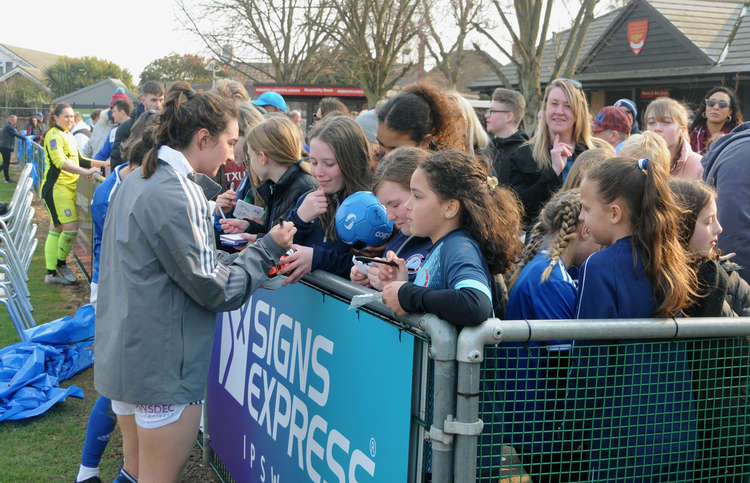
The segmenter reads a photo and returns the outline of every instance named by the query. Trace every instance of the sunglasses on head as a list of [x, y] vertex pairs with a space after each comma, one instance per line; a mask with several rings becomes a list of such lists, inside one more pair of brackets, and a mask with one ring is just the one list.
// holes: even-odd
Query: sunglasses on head
[[708, 107], [713, 107], [717, 105], [718, 104], [719, 109], [724, 109], [728, 107], [729, 107], [729, 103], [726, 101], [717, 101], [713, 99], [706, 99], [705, 102]]

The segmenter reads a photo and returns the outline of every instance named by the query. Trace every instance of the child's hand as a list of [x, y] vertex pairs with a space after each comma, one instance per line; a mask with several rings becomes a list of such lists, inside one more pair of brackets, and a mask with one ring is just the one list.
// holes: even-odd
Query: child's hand
[[380, 278], [380, 271], [381, 267], [387, 267], [381, 264], [375, 263], [371, 263], [368, 267], [368, 271], [367, 276], [370, 286], [375, 289], [381, 291], [383, 290], [384, 282]]
[[353, 282], [366, 287], [371, 285], [368, 280], [368, 275], [364, 275], [360, 273], [356, 266], [352, 266], [350, 273], [350, 280]]
[[570, 157], [573, 153], [574, 148], [568, 144], [561, 142], [559, 134], [556, 134], [554, 140], [553, 148], [550, 150], [550, 154], [552, 162], [552, 166], [556, 174], [560, 175], [566, 166], [568, 157]]
[[307, 223], [310, 222], [322, 214], [326, 212], [328, 204], [324, 191], [320, 188], [308, 194], [297, 209], [297, 216], [303, 221]]
[[388, 261], [394, 262], [398, 264], [399, 268], [392, 267], [388, 265], [382, 265], [379, 269], [379, 276], [382, 284], [397, 280], [404, 281], [408, 281], [408, 272], [405, 260], [396, 256], [395, 252], [391, 251], [387, 251], [385, 259]]
[[294, 283], [298, 281], [305, 275], [311, 271], [313, 255], [313, 248], [295, 244], [291, 246], [296, 250], [292, 255], [282, 257], [284, 266], [280, 273], [289, 276], [282, 284], [286, 285]]
[[216, 211], [217, 215], [225, 214], [235, 206], [237, 197], [235, 192], [230, 189], [220, 194], [216, 199]]
[[293, 237], [297, 230], [292, 222], [283, 221], [279, 224], [274, 226], [268, 234], [277, 244], [283, 248], [288, 249], [292, 247]]
[[242, 220], [234, 218], [230, 218], [226, 219], [220, 219], [219, 222], [224, 233], [230, 234], [243, 233], [249, 226], [249, 222]]
[[406, 315], [406, 311], [402, 308], [398, 299], [398, 292], [401, 286], [407, 282], [401, 281], [394, 281], [385, 285], [383, 289], [383, 303], [397, 315]]

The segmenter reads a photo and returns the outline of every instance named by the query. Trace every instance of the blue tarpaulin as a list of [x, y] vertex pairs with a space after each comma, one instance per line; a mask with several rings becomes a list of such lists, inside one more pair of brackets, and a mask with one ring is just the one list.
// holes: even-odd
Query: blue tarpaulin
[[84, 398], [83, 390], [73, 385], [65, 389], [58, 387], [60, 382], [93, 365], [94, 315], [94, 308], [90, 305], [83, 305], [73, 317], [67, 316], [27, 330], [29, 341], [17, 343], [0, 350], [0, 421], [22, 419], [42, 414], [53, 405], [69, 396]]

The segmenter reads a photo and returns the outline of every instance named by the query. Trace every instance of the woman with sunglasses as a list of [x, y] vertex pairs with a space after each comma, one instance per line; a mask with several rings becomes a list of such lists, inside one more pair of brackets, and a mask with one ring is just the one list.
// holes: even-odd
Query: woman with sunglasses
[[594, 147], [588, 114], [588, 103], [579, 81], [568, 79], [557, 79], [549, 83], [545, 91], [536, 132], [534, 138], [514, 151], [508, 159], [509, 168], [505, 176], [501, 176], [500, 182], [509, 186], [516, 192], [523, 204], [525, 214], [524, 223], [528, 228], [532, 225], [542, 207], [562, 185], [575, 160], [581, 152]]
[[709, 90], [696, 112], [695, 117], [690, 127], [690, 141], [692, 150], [701, 155], [705, 154], [712, 143], [744, 121], [739, 101], [734, 91], [728, 87], [719, 86]]

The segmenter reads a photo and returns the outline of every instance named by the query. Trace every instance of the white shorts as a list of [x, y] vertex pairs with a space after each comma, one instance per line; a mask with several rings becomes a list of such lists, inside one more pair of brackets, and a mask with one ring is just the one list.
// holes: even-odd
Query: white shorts
[[115, 414], [122, 416], [127, 416], [134, 415], [136, 424], [141, 428], [150, 429], [154, 429], [162, 427], [178, 421], [182, 413], [186, 407], [192, 405], [203, 404], [203, 401], [197, 401], [186, 404], [153, 404], [149, 405], [141, 404], [134, 404], [111, 400], [112, 409]]

